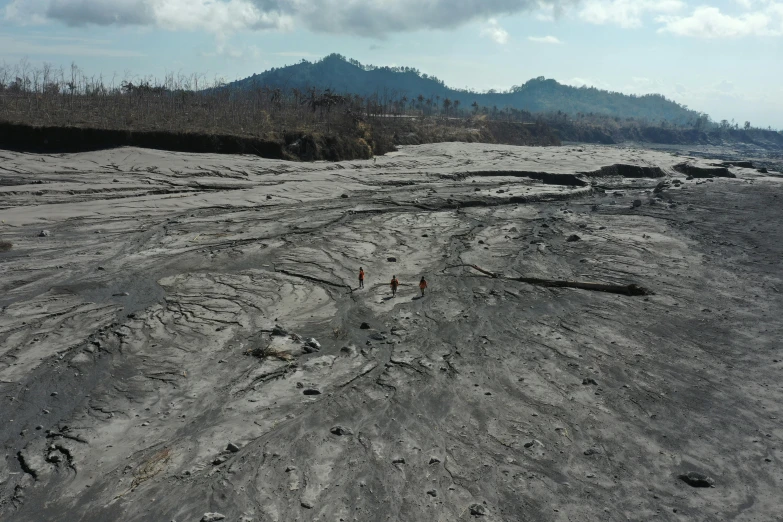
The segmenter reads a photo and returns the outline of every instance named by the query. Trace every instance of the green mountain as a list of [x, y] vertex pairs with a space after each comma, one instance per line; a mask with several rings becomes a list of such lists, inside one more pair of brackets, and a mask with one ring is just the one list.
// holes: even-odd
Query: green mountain
[[657, 123], [664, 120], [670, 123], [683, 124], [694, 122], [701, 114], [660, 95], [654, 94], [639, 96], [606, 91], [590, 87], [571, 87], [543, 77], [532, 79], [505, 92], [479, 92], [449, 88], [439, 79], [408, 67], [377, 67], [363, 64], [334, 53], [317, 62], [303, 61], [294, 65], [274, 69], [229, 84], [241, 88], [273, 88], [306, 90], [313, 87], [339, 94], [356, 94], [366, 97], [378, 97], [383, 103], [404, 102], [407, 108], [429, 111], [441, 108], [446, 98], [459, 102], [457, 108], [463, 112], [470, 112], [477, 109], [473, 104], [493, 112], [510, 108], [536, 113], [561, 111], [567, 114], [600, 114], [614, 117], [644, 119]]

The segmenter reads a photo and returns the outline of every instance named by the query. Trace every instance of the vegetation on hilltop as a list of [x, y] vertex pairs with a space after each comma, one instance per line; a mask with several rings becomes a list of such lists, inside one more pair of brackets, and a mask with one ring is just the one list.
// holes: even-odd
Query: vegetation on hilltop
[[[590, 89], [577, 89], [539, 78], [505, 93], [477, 93], [447, 89], [441, 81], [412, 69], [365, 66], [333, 55], [317, 63], [278, 69], [239, 82], [227, 83], [219, 78], [209, 82], [201, 75], [167, 74], [163, 79], [130, 77], [120, 80], [87, 75], [73, 64], [69, 70], [46, 65], [36, 69], [24, 61], [14, 66], [0, 66], [0, 148], [81, 150], [123, 145], [134, 145], [184, 151], [250, 152], [266, 156], [308, 160], [364, 158], [392, 150], [395, 145], [444, 141], [474, 141], [528, 145], [553, 145], [563, 140], [602, 143], [630, 141], [679, 144], [742, 142], [783, 149], [783, 134], [728, 122], [713, 123], [707, 115], [695, 113], [661, 97], [632, 97]], [[586, 103], [591, 95], [605, 100], [605, 107], [619, 107], [629, 103], [639, 111], [670, 110], [693, 118], [679, 124], [668, 120], [556, 109], [558, 103], [572, 109]], [[435, 86], [445, 94], [411, 95], [385, 84], [387, 76], [406, 78], [423, 86]], [[548, 109], [536, 112], [511, 105], [483, 105], [476, 100], [492, 100], [491, 96], [538, 99]], [[305, 84], [318, 67], [331, 74], [322, 78], [320, 86]], [[556, 104], [550, 93], [559, 91], [564, 97]], [[351, 80], [366, 74], [374, 83]], [[581, 93], [583, 98], [573, 98], [573, 92]], [[264, 78], [278, 80], [264, 84]]]

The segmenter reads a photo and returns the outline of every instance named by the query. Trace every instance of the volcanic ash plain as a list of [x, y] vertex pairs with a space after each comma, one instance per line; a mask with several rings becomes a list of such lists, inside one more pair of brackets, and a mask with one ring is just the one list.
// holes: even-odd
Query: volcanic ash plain
[[[197, 155], [127, 148], [79, 154], [43, 155], [0, 151], [0, 440], [0, 521], [356, 521], [783, 520], [783, 226], [783, 178], [778, 172], [660, 151], [594, 146], [536, 148], [457, 143], [408, 147], [373, 161], [294, 163], [243, 156]], [[387, 284], [394, 274], [403, 283], [394, 299]], [[430, 285], [422, 299], [417, 284], [423, 275]], [[359, 266], [366, 271], [365, 289], [358, 289]]]

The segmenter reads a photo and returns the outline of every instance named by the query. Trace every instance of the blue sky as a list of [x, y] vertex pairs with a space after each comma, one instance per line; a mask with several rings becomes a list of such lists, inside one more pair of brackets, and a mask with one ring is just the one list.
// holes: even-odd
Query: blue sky
[[333, 52], [377, 65], [407, 65], [438, 77], [452, 87], [501, 90], [540, 75], [573, 85], [588, 85], [628, 93], [657, 92], [719, 119], [783, 128], [783, 0], [439, 0], [0, 0], [0, 61], [14, 65], [25, 57], [33, 66], [46, 62], [68, 68], [72, 61], [89, 74], [102, 74], [106, 78], [162, 76], [168, 71], [195, 73], [232, 80], [305, 59], [313, 60]]

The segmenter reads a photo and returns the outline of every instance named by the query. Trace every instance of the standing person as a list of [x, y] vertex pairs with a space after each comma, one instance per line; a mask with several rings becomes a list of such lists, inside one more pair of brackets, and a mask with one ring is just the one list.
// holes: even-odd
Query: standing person
[[421, 296], [423, 297], [425, 293], [425, 290], [427, 287], [428, 286], [426, 281], [424, 277], [422, 277], [420, 283], [419, 282], [419, 287], [421, 291]]
[[359, 289], [364, 288], [364, 278], [365, 274], [363, 268], [364, 267], [360, 267], [359, 276]]
[[390, 283], [390, 287], [392, 291], [392, 297], [395, 297], [397, 289], [400, 283], [399, 282], [395, 275], [393, 275], [393, 277]]

